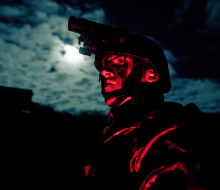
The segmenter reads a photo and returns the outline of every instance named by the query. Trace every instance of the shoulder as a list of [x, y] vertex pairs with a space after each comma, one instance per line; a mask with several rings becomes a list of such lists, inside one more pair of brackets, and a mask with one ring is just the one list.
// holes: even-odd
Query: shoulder
[[158, 111], [159, 117], [167, 117], [167, 119], [175, 119], [175, 117], [184, 120], [182, 119], [187, 119], [192, 116], [199, 115], [201, 113], [199, 109], [196, 104], [192, 103], [190, 103], [184, 106], [182, 104], [174, 102], [164, 102], [161, 106]]

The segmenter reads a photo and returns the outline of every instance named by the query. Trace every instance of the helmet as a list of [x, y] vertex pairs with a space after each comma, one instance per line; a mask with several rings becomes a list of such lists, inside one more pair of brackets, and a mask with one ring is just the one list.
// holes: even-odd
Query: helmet
[[[120, 43], [111, 50], [104, 53], [106, 54], [112, 54], [128, 56], [134, 58], [134, 65], [131, 73], [128, 77], [124, 82], [123, 89], [116, 92], [112, 92], [105, 94], [103, 92], [103, 96], [112, 96], [118, 93], [119, 94], [128, 93], [138, 88], [136, 87], [142, 85], [142, 89], [152, 87], [161, 93], [165, 93], [169, 92], [171, 85], [170, 80], [170, 76], [167, 63], [166, 58], [161, 48], [154, 42], [150, 39], [146, 37], [134, 34], [129, 34], [122, 40], [120, 40]], [[153, 67], [155, 71], [159, 77], [159, 80], [153, 84], [141, 83], [141, 66], [148, 65], [149, 67]], [[100, 61], [103, 57], [103, 55], [96, 54], [95, 67], [96, 65], [97, 70], [102, 71], [102, 64], [100, 64]]]

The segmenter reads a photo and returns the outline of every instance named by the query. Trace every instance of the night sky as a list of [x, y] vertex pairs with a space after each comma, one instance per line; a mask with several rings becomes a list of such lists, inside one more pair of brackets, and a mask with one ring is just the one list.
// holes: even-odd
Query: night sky
[[100, 83], [98, 83], [98, 73], [93, 66], [94, 56], [89, 57], [78, 54], [77, 38], [79, 35], [68, 31], [68, 19], [71, 15], [114, 26], [125, 27], [131, 32], [147, 36], [152, 39], [162, 47], [167, 58], [170, 70], [172, 87], [170, 92], [164, 96], [166, 101], [174, 101], [185, 105], [189, 103], [195, 103], [203, 112], [216, 113], [220, 113], [220, 77], [219, 73], [220, 67], [220, 0], [171, 0], [165, 1], [161, 0], [143, 1], [137, 0], [133, 1], [99, 0], [74, 0], [70, 1], [52, 0], [35, 0], [31, 1], [25, 0], [10, 0], [6, 1], [0, 0], [0, 86], [13, 87], [32, 90], [34, 94], [32, 101], [44, 105], [50, 106], [58, 111], [63, 111], [74, 114], [97, 111], [101, 113], [106, 113], [110, 110], [105, 104], [102, 96], [100, 92]]

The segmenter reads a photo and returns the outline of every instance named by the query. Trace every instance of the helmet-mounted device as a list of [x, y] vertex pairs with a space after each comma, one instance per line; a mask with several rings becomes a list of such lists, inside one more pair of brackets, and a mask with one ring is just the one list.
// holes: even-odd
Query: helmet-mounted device
[[[134, 57], [135, 60], [138, 60], [144, 64], [150, 64], [155, 70], [161, 79], [156, 82], [158, 87], [162, 93], [167, 93], [170, 89], [171, 84], [170, 81], [170, 77], [167, 63], [166, 58], [162, 50], [155, 42], [148, 38], [144, 36], [129, 33], [127, 30], [120, 28], [116, 28], [106, 25], [87, 20], [82, 18], [78, 18], [71, 16], [69, 19], [68, 28], [69, 30], [80, 34], [79, 41], [79, 45], [82, 41], [84, 46], [80, 48], [79, 51], [82, 54], [88, 55], [95, 54], [97, 58], [102, 57], [107, 54], [112, 55], [118, 54], [122, 54], [128, 56]], [[100, 69], [99, 62], [94, 62], [98, 70]]]

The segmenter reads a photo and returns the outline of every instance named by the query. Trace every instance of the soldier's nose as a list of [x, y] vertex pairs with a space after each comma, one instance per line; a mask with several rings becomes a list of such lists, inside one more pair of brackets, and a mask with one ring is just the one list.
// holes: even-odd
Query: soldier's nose
[[114, 76], [114, 74], [110, 71], [106, 70], [102, 70], [101, 72], [101, 76], [102, 75], [106, 78], [108, 78]]

